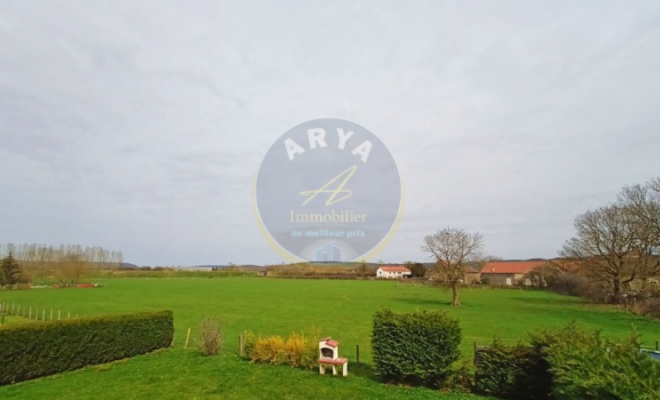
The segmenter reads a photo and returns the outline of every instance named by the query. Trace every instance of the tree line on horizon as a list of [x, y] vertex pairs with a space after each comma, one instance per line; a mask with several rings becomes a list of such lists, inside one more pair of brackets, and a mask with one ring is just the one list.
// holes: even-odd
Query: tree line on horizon
[[84, 247], [78, 244], [72, 245], [49, 246], [41, 244], [20, 244], [16, 245], [9, 243], [0, 245], [0, 257], [3, 261], [0, 273], [0, 285], [12, 285], [20, 283], [31, 284], [35, 281], [54, 278], [61, 284], [76, 284], [91, 269], [118, 269], [124, 260], [121, 252], [108, 250], [98, 246]]

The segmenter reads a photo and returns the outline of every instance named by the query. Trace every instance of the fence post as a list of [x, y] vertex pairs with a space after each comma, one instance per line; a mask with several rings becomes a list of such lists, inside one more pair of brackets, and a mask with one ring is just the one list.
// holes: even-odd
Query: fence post
[[659, 341], [656, 341], [655, 344], [655, 350], [658, 351], [659, 349]]
[[360, 349], [359, 344], [356, 344], [356, 363], [359, 367], [360, 363]]
[[184, 349], [187, 349], [190, 335], [191, 329], [192, 328], [188, 328], [186, 339], [184, 347]]
[[244, 356], [244, 342], [243, 335], [239, 335], [239, 356], [242, 357]]

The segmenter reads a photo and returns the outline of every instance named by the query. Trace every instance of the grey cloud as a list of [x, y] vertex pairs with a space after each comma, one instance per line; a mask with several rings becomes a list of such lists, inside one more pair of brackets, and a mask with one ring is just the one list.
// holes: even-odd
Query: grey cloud
[[489, 253], [506, 257], [552, 256], [571, 233], [575, 215], [613, 200], [621, 186], [657, 176], [660, 71], [660, 5], [653, 1], [553, 2], [335, 2], [331, 3], [297, 2], [119, 2], [108, 3], [2, 2], [0, 14], [0, 188], [13, 196], [0, 198], [0, 241], [91, 244], [122, 249], [127, 260], [150, 265], [226, 262], [281, 262], [261, 236], [252, 211], [252, 186], [262, 158], [281, 133], [306, 120], [324, 117], [347, 118], [373, 131], [391, 150], [406, 186], [406, 210], [398, 233], [380, 258], [396, 261], [425, 258], [419, 248], [424, 235], [448, 225], [484, 232]]

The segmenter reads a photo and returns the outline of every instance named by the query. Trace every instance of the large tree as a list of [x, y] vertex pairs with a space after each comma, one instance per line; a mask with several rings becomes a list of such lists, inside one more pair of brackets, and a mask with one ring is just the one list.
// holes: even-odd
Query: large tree
[[465, 278], [466, 265], [478, 261], [482, 258], [483, 244], [482, 236], [477, 232], [473, 233], [469, 233], [462, 229], [450, 228], [446, 228], [425, 237], [422, 250], [429, 253], [432, 258], [436, 261], [435, 267], [440, 277], [452, 290], [452, 306], [461, 306], [458, 288]]
[[632, 218], [632, 223], [637, 224], [637, 244], [639, 248], [640, 257], [646, 258], [646, 262], [651, 263], [650, 268], [658, 270], [660, 266], [660, 177], [648, 182], [644, 185], [636, 185], [625, 187], [619, 196], [619, 204], [626, 209]]
[[560, 253], [564, 257], [570, 261], [578, 262], [586, 273], [594, 280], [602, 283], [611, 301], [618, 301], [623, 291], [629, 283], [638, 278], [644, 279], [652, 275], [657, 271], [657, 266], [649, 256], [650, 249], [647, 240], [647, 235], [637, 219], [631, 212], [629, 208], [620, 204], [615, 204], [587, 212], [577, 217], [574, 224], [577, 232], [576, 236], [568, 240], [564, 245]]

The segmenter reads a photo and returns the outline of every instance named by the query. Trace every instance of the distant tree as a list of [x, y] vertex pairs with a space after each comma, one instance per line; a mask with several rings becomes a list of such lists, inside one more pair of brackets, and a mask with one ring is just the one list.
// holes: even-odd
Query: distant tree
[[554, 272], [552, 268], [547, 265], [542, 265], [532, 269], [532, 270], [525, 274], [525, 278], [529, 280], [531, 286], [539, 289], [543, 289], [547, 287], [548, 277]]
[[59, 256], [61, 256], [57, 263], [57, 278], [61, 284], [75, 284], [79, 283], [80, 278], [85, 274], [88, 268], [88, 265], [83, 258], [82, 254], [72, 251], [68, 248]]
[[21, 273], [21, 269], [20, 266], [13, 256], [11, 250], [2, 260], [0, 274], [0, 285], [12, 285], [17, 283]]
[[466, 265], [470, 263], [477, 262], [482, 259], [483, 242], [482, 237], [478, 232], [473, 233], [469, 233], [462, 229], [450, 228], [446, 228], [431, 235], [425, 237], [422, 250], [429, 253], [436, 261], [436, 269], [439, 275], [444, 282], [452, 288], [452, 306], [460, 306], [458, 287], [461, 282], [465, 280]]
[[426, 272], [426, 268], [420, 263], [415, 263], [408, 261], [403, 265], [411, 271], [411, 277], [416, 278], [420, 278], [425, 276]]
[[358, 264], [356, 268], [356, 272], [357, 272], [359, 276], [364, 277], [367, 275], [368, 270], [366, 262], [363, 260], [361, 260]]

